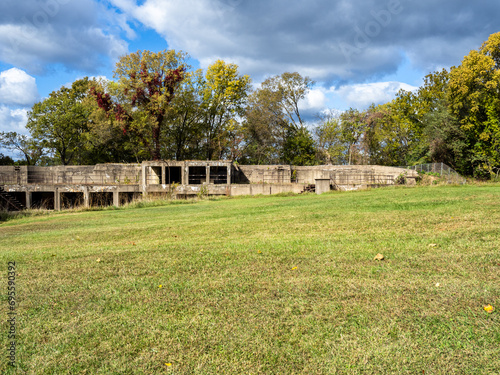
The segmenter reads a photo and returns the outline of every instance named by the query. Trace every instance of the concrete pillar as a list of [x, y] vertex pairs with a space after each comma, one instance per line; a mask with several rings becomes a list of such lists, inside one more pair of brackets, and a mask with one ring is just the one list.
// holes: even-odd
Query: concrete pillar
[[147, 196], [147, 181], [146, 166], [143, 161], [143, 163], [141, 165], [141, 190], [144, 198], [145, 197]]
[[85, 208], [89, 208], [90, 206], [90, 197], [89, 190], [87, 186], [86, 185], [83, 189], [84, 199], [84, 206]]
[[56, 188], [54, 192], [54, 210], [56, 211], [60, 211], [61, 209], [61, 198], [60, 194], [59, 189]]
[[210, 182], [210, 167], [208, 164], [206, 167], [206, 184], [209, 184]]
[[113, 191], [113, 204], [115, 207], [119, 207], [120, 206], [119, 193], [119, 189], [117, 188], [116, 187]]
[[189, 170], [187, 165], [188, 164], [184, 162], [184, 164], [181, 169], [181, 179], [182, 185], [188, 185], [188, 176]]
[[164, 165], [162, 165], [161, 168], [161, 179], [160, 184], [165, 185], [166, 183], [166, 169]]
[[231, 163], [227, 168], [227, 184], [230, 185], [232, 180], [231, 172], [232, 170]]
[[28, 209], [31, 208], [32, 202], [32, 198], [30, 190], [25, 192], [26, 196], [26, 206], [24, 206]]

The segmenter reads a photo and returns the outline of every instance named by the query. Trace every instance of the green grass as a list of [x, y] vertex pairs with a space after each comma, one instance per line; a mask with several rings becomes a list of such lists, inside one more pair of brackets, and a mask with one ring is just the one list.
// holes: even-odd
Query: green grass
[[[17, 369], [7, 366], [7, 297], [3, 294], [0, 302], [2, 353], [0, 373], [14, 374], [499, 374], [500, 366], [500, 185], [394, 188], [348, 193], [292, 196], [239, 198], [138, 208], [58, 213], [43, 216], [19, 218], [0, 224], [0, 252], [4, 291], [7, 287], [7, 261], [17, 262], [16, 290], [19, 303], [17, 329]], [[482, 306], [491, 304], [497, 309], [489, 315]], [[387, 258], [380, 262], [372, 259], [379, 252]]]

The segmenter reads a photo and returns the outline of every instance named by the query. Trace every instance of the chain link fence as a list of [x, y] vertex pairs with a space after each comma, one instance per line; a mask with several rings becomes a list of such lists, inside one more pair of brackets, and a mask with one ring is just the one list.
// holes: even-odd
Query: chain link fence
[[449, 184], [466, 184], [466, 179], [459, 174], [453, 169], [447, 165], [443, 163], [429, 163], [427, 164], [423, 164], [412, 166], [405, 167], [403, 168], [414, 170], [418, 172], [422, 172], [428, 174], [438, 176]]

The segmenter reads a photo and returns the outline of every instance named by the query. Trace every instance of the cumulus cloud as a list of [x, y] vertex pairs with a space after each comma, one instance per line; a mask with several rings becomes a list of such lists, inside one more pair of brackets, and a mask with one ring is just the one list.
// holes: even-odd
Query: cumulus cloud
[[27, 133], [25, 126], [27, 122], [27, 116], [28, 108], [19, 108], [15, 109], [4, 105], [0, 105], [0, 132], [15, 132], [23, 134]]
[[333, 88], [331, 91], [333, 95], [338, 97], [344, 104], [346, 108], [350, 107], [355, 108], [362, 109], [366, 108], [372, 104], [381, 104], [391, 101], [401, 89], [407, 91], [413, 91], [419, 88], [400, 82], [379, 82], [377, 83], [346, 85], [339, 88]]
[[41, 73], [51, 64], [60, 64], [69, 69], [82, 70], [90, 72], [96, 71], [108, 61], [108, 57], [114, 58], [127, 52], [127, 44], [119, 37], [122, 31], [129, 37], [133, 37], [134, 33], [127, 25], [122, 16], [114, 14], [103, 5], [91, 0], [3, 0], [0, 4], [0, 60], [7, 63], [24, 69], [32, 73]]
[[10, 69], [0, 73], [0, 103], [5, 104], [14, 105], [29, 106], [33, 104], [38, 100], [39, 96], [35, 78], [29, 75], [25, 72], [16, 68]]
[[319, 111], [324, 109], [326, 101], [326, 96], [324, 90], [320, 88], [316, 88], [309, 91], [306, 96], [299, 104], [299, 110], [314, 110]]
[[113, 4], [131, 17], [154, 29], [168, 41], [170, 47], [187, 51], [205, 67], [216, 59], [221, 58], [238, 64], [243, 72], [250, 74], [258, 80], [267, 75], [279, 74], [285, 71], [297, 71], [318, 81], [340, 84], [365, 82], [371, 79], [395, 72], [406, 55], [413, 64], [424, 69], [440, 66], [456, 65], [469, 50], [477, 47], [492, 33], [497, 31], [497, 16], [500, 11], [500, 3], [487, 0], [466, 1], [462, 0], [443, 0], [438, 3], [430, 0], [387, 0], [382, 2], [373, 0], [316, 0], [307, 2], [296, 0], [275, 0], [271, 2], [262, 0], [110, 0]]

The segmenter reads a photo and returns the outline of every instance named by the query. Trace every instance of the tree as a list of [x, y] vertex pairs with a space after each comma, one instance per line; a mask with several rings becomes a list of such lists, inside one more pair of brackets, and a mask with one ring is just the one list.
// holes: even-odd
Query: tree
[[460, 66], [453, 68], [450, 73], [449, 90], [449, 98], [451, 106], [451, 111], [459, 121], [467, 138], [468, 146], [471, 150], [474, 173], [479, 177], [496, 176], [500, 171], [500, 32], [491, 35], [479, 50], [473, 50], [465, 57]]
[[9, 156], [5, 155], [1, 153], [0, 154], [0, 165], [4, 165], [2, 166], [8, 165], [12, 165], [14, 164], [14, 160]]
[[161, 159], [161, 139], [162, 129], [166, 124], [165, 119], [169, 105], [173, 99], [175, 93], [185, 76], [186, 66], [184, 62], [187, 57], [185, 53], [170, 50], [156, 53], [148, 51], [138, 51], [122, 57], [117, 64], [113, 76], [119, 80], [110, 93], [106, 93], [100, 87], [93, 87], [91, 92], [100, 107], [112, 121], [118, 123], [124, 133], [130, 132], [137, 136], [148, 151], [150, 159], [157, 160]]
[[223, 60], [218, 60], [213, 64], [208, 67], [208, 68], [201, 86], [202, 103], [201, 107], [204, 113], [202, 123], [205, 140], [205, 153], [207, 159], [222, 159], [224, 155], [230, 147], [230, 143], [225, 136], [230, 129], [229, 127], [234, 125], [235, 119], [243, 114], [244, 105], [250, 88], [250, 77], [246, 75], [239, 75], [237, 64], [226, 64]]
[[358, 143], [364, 133], [367, 126], [366, 121], [367, 113], [351, 108], [345, 112], [341, 116], [341, 125], [342, 130], [341, 134], [343, 142], [347, 145], [347, 158], [348, 165], [355, 164], [354, 156], [355, 152], [355, 147]]
[[300, 127], [297, 129], [290, 127], [283, 149], [283, 163], [301, 166], [315, 165], [316, 150], [314, 146], [314, 141], [308, 130], [304, 127]]
[[251, 164], [274, 164], [279, 163], [282, 155], [283, 146], [286, 138], [286, 132], [289, 127], [289, 123], [283, 114], [280, 104], [280, 98], [279, 93], [272, 91], [265, 87], [261, 87], [252, 94], [249, 99], [242, 131], [244, 136], [245, 142], [244, 158], [246, 163]]
[[72, 163], [77, 159], [77, 155], [82, 151], [85, 141], [84, 135], [88, 130], [87, 125], [90, 112], [88, 107], [83, 104], [89, 85], [89, 81], [87, 77], [73, 82], [71, 88], [63, 87], [57, 91], [52, 92], [47, 99], [35, 104], [32, 109], [28, 114], [28, 121], [26, 127], [29, 131], [34, 141], [54, 154], [61, 164], [66, 165]]
[[299, 108], [299, 102], [304, 99], [314, 82], [307, 77], [303, 77], [298, 73], [283, 73], [282, 75], [271, 77], [262, 82], [261, 87], [251, 95], [245, 116], [243, 130], [246, 145], [244, 153], [244, 157], [248, 162], [260, 164], [269, 164], [283, 162], [290, 157], [284, 155], [285, 145], [290, 137], [303, 136], [307, 133]]
[[320, 163], [338, 165], [347, 164], [347, 160], [345, 157], [345, 150], [348, 148], [343, 139], [342, 134], [342, 124], [339, 116], [326, 115], [320, 118], [320, 124], [315, 129], [315, 134], [317, 142], [317, 159]]
[[178, 160], [193, 159], [203, 158], [205, 155], [203, 151], [203, 126], [204, 112], [202, 106], [203, 99], [202, 95], [203, 87], [203, 71], [200, 69], [193, 72], [187, 73], [185, 78], [178, 89], [171, 103], [166, 116], [166, 121], [168, 125], [163, 128], [164, 133], [163, 142], [164, 153], [167, 158]]
[[20, 152], [22, 153], [26, 161], [26, 165], [36, 165], [44, 153], [43, 146], [39, 143], [25, 135], [14, 132], [0, 132], [0, 144], [4, 147], [9, 150]]
[[314, 84], [314, 82], [308, 77], [302, 77], [299, 73], [295, 72], [293, 73], [285, 72], [279, 76], [275, 76], [268, 79], [262, 83], [262, 88], [271, 92], [272, 92], [274, 97], [286, 118], [297, 128], [304, 126], [304, 123], [299, 110], [299, 102], [304, 99], [307, 94]]
[[456, 118], [450, 111], [447, 103], [443, 101], [443, 103], [437, 105], [435, 109], [429, 112], [423, 117], [426, 124], [425, 135], [428, 140], [429, 146], [429, 157], [431, 162], [437, 163], [441, 162], [448, 165], [460, 173], [466, 175], [473, 175], [470, 151], [467, 142], [467, 137], [459, 122]]

